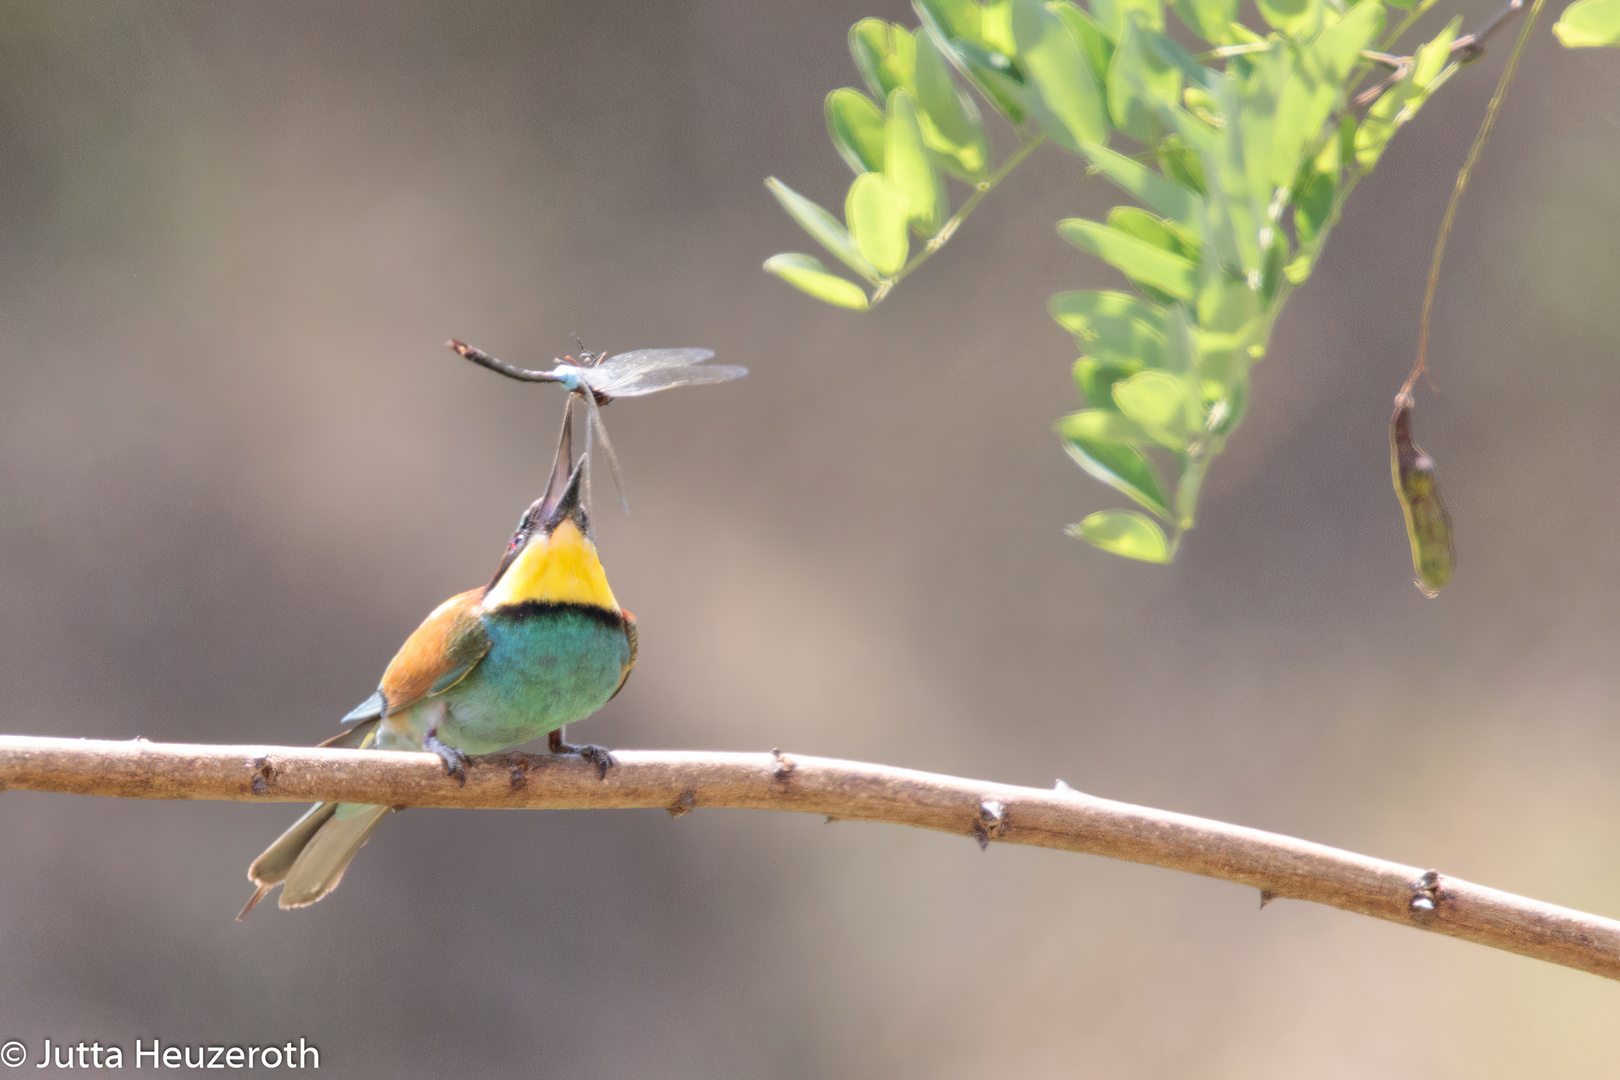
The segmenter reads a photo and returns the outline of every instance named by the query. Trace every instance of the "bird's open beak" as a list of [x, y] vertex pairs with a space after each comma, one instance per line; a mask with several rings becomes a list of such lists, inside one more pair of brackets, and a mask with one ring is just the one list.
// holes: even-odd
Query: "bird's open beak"
[[572, 522], [583, 536], [590, 536], [590, 529], [588, 519], [582, 500], [583, 481], [586, 467], [586, 459], [583, 455], [574, 466], [556, 502], [544, 519], [543, 528], [546, 533], [553, 533], [565, 522]]
[[553, 467], [545, 493], [539, 503], [539, 511], [536, 522], [548, 522], [562, 499], [569, 482], [572, 467], [571, 438], [572, 415], [575, 395], [570, 393], [567, 398], [559, 443]]

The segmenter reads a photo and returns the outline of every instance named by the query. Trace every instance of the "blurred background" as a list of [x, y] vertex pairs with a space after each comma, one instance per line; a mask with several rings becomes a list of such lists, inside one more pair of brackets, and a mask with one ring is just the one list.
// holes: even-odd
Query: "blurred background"
[[[857, 80], [844, 35], [863, 14], [912, 21], [902, 2], [38, 4], [4, 0], [0, 34], [0, 731], [45, 735], [313, 744], [370, 691], [399, 643], [440, 599], [485, 580], [549, 464], [562, 396], [477, 370], [441, 347], [449, 335], [534, 366], [573, 348], [703, 345], [753, 371], [743, 382], [617, 403], [608, 412], [634, 514], [598, 505], [599, 540], [617, 595], [641, 620], [642, 659], [624, 694], [572, 735], [616, 747], [786, 749], [1090, 792], [1303, 836], [1611, 916], [1620, 915], [1620, 550], [1620, 328], [1620, 55], [1556, 47], [1551, 4], [1461, 211], [1441, 287], [1417, 437], [1439, 462], [1462, 554], [1456, 582], [1435, 602], [1418, 595], [1387, 469], [1389, 403], [1411, 360], [1431, 243], [1514, 32], [1427, 106], [1356, 193], [1315, 277], [1292, 301], [1254, 378], [1251, 413], [1207, 481], [1198, 525], [1169, 569], [1128, 563], [1063, 536], [1063, 525], [1125, 500], [1079, 473], [1049, 430], [1076, 403], [1070, 338], [1044, 314], [1049, 293], [1116, 281], [1055, 236], [1053, 222], [1121, 201], [1059, 151], [1039, 153], [988, 200], [945, 252], [867, 316], [826, 308], [759, 271], [768, 254], [809, 249], [761, 185], [768, 173], [835, 204], [848, 176], [824, 135], [823, 94]], [[139, 802], [12, 792], [0, 798], [0, 1040], [315, 1044], [337, 1075], [1125, 1077], [1500, 1077], [1605, 1072], [1620, 1058], [1620, 988], [1586, 975], [1331, 910], [1157, 869], [907, 830], [760, 812], [411, 812], [387, 822], [328, 902], [235, 923], [250, 859], [296, 815], [296, 807]], [[1482, 0], [1432, 13], [1419, 31], [1461, 11], [1470, 25], [1496, 6]]]

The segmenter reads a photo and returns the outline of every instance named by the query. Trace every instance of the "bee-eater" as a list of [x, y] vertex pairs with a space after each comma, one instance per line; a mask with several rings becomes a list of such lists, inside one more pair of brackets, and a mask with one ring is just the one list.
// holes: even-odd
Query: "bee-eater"
[[[571, 747], [563, 741], [563, 725], [588, 717], [619, 692], [636, 660], [637, 638], [635, 619], [618, 606], [601, 565], [580, 493], [587, 457], [571, 467], [570, 429], [573, 397], [570, 393], [557, 457], [545, 494], [525, 511], [489, 584], [447, 599], [411, 634], [387, 668], [375, 693], [343, 719], [356, 724], [322, 746], [433, 751], [464, 784], [466, 756], [497, 751], [548, 735], [552, 752], [578, 752], [605, 772], [612, 758], [598, 746]], [[336, 888], [347, 866], [391, 807], [326, 801], [313, 807], [251, 864], [247, 874], [257, 889], [237, 918], [241, 919], [278, 884], [285, 884], [278, 905], [286, 910], [314, 903]]]

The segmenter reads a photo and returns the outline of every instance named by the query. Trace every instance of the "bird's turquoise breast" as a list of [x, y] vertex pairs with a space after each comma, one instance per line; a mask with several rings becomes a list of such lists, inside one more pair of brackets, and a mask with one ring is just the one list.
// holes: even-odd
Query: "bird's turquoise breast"
[[469, 676], [443, 695], [449, 712], [439, 734], [448, 744], [471, 754], [489, 753], [538, 738], [566, 724], [583, 719], [600, 708], [617, 689], [631, 654], [621, 618], [616, 612], [580, 605], [557, 605], [529, 602], [486, 613], [483, 619], [492, 647]]

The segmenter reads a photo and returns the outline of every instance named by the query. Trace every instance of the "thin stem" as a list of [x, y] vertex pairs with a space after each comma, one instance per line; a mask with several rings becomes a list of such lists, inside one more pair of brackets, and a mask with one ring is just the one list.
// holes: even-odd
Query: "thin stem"
[[[1420, 320], [1420, 332], [1416, 360], [1399, 394], [1408, 398], [1417, 380], [1427, 369], [1426, 354], [1432, 309], [1446, 244], [1453, 226], [1457, 210], [1473, 169], [1480, 157], [1505, 97], [1544, 0], [1534, 0], [1500, 78], [1479, 131], [1460, 171], [1441, 226], [1431, 263]], [[1511, 9], [1488, 24], [1483, 33], [1487, 35], [1504, 21]], [[1476, 44], [1484, 40], [1481, 36], [1476, 39]]]
[[1040, 789], [797, 754], [619, 751], [604, 778], [592, 763], [573, 756], [509, 753], [472, 759], [464, 787], [446, 775], [437, 757], [425, 753], [255, 746], [211, 746], [0, 736], [0, 788], [149, 799], [206, 799], [257, 802], [347, 801], [393, 806], [558, 809], [657, 807], [677, 817], [701, 806], [780, 810], [910, 826], [972, 837], [985, 847], [994, 842], [1039, 846], [1148, 864], [1230, 881], [1259, 890], [1262, 903], [1278, 898], [1308, 900], [1620, 980], [1620, 922], [1472, 884], [1446, 875], [1256, 829], [1096, 797], [1068, 788]]
[[991, 191], [1036, 148], [1046, 141], [1046, 137], [1038, 135], [1024, 142], [988, 177], [976, 185], [974, 190], [958, 209], [924, 245], [923, 249], [894, 274], [879, 283], [870, 301], [873, 306], [880, 303], [892, 289], [945, 245], [985, 196]]

